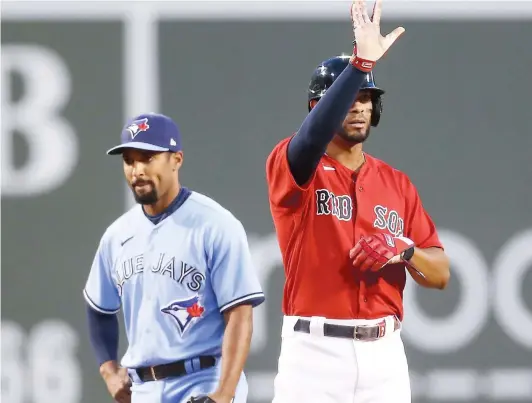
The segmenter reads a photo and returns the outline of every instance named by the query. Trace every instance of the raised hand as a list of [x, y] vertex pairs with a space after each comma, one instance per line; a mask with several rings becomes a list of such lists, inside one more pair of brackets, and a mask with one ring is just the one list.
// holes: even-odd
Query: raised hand
[[373, 11], [372, 17], [370, 18], [367, 11], [365, 0], [354, 0], [351, 7], [351, 17], [356, 44], [352, 60], [352, 63], [363, 70], [371, 70], [377, 60], [381, 58], [398, 38], [406, 31], [403, 27], [398, 27], [385, 36], [382, 36], [380, 30], [380, 23], [382, 11], [382, 0], [376, 0]]

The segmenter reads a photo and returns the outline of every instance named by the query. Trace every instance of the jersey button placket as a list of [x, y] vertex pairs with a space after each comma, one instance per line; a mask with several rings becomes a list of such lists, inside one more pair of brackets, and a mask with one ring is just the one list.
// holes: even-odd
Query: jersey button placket
[[[360, 309], [360, 305], [362, 305], [366, 304], [368, 300], [367, 300], [365, 287], [361, 284], [360, 288], [359, 289], [359, 312], [363, 311]], [[364, 192], [364, 187], [362, 183], [361, 182], [361, 178], [357, 176], [354, 180], [355, 186], [356, 186], [356, 190], [360, 193]], [[356, 208], [356, 214], [359, 214], [358, 213], [360, 202], [357, 197], [356, 193], [355, 192]], [[355, 234], [355, 239], [357, 238], [356, 229], [356, 222], [354, 222], [355, 227], [354, 236]], [[363, 239], [363, 235], [361, 232], [358, 237], [359, 239]], [[365, 307], [364, 310], [366, 309]]]
[[[364, 191], [364, 187], [360, 179], [361, 178], [357, 178], [357, 180], [355, 180], [355, 187], [358, 181], [358, 184], [357, 189], [359, 193], [365, 192]], [[358, 238], [361, 239], [363, 238], [363, 234], [360, 234]], [[357, 213], [358, 211], [358, 207], [360, 203], [357, 200]], [[356, 198], [356, 195], [355, 196]], [[356, 236], [355, 237], [356, 239]]]
[[154, 243], [155, 243], [154, 239], [158, 232], [158, 227], [157, 227], [152, 230], [152, 233], [150, 237], [149, 251], [152, 252], [154, 249]]
[[151, 231], [151, 232], [148, 238], [147, 246], [145, 254], [145, 259], [146, 267], [152, 268], [153, 266], [157, 264], [157, 259], [153, 257], [155, 248], [154, 246], [155, 242], [155, 236], [157, 232], [157, 228], [156, 228]]

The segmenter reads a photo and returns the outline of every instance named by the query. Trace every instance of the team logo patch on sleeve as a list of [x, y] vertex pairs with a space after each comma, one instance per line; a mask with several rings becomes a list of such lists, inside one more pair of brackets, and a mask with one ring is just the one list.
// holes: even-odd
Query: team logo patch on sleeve
[[198, 318], [202, 317], [205, 310], [203, 306], [200, 305], [198, 296], [194, 296], [194, 297], [182, 300], [178, 300], [171, 303], [167, 306], [161, 309], [161, 312], [168, 314], [175, 320], [182, 335], [192, 323]]

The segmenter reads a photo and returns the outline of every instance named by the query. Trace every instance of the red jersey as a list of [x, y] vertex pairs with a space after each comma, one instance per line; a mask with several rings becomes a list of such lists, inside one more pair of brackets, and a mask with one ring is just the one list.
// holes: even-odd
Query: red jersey
[[387, 265], [378, 272], [360, 273], [352, 264], [348, 253], [362, 237], [381, 232], [410, 238], [418, 248], [442, 247], [434, 223], [423, 207], [417, 191], [407, 175], [364, 152], [366, 161], [356, 173], [324, 154], [312, 178], [303, 186], [297, 185], [289, 169], [287, 157], [287, 148], [290, 137], [280, 142], [268, 157], [266, 167], [270, 207], [283, 259], [286, 279], [283, 300], [283, 314], [294, 316], [321, 316], [333, 319], [373, 319], [390, 315], [403, 319], [403, 292], [406, 281], [406, 269], [404, 264]]

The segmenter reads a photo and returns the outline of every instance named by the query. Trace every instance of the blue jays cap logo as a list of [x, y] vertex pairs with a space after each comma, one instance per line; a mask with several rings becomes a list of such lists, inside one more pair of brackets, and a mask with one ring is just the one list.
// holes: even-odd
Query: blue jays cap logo
[[199, 298], [197, 295], [187, 299], [175, 301], [171, 303], [167, 306], [161, 309], [162, 312], [171, 316], [176, 322], [182, 335], [192, 322], [196, 319], [202, 316], [205, 310], [204, 307], [199, 304]]
[[140, 132], [144, 132], [148, 130], [150, 127], [148, 124], [148, 118], [138, 120], [134, 121], [126, 127], [126, 129], [130, 134], [132, 139], [134, 139]]

